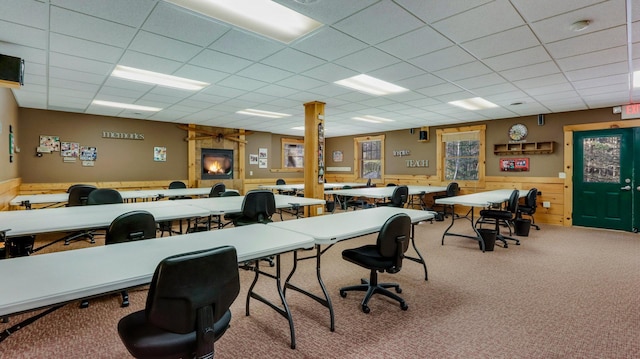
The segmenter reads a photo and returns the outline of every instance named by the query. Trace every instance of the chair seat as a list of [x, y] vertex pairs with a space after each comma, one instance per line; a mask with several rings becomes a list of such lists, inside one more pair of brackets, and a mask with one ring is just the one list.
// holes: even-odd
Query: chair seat
[[241, 226], [254, 224], [261, 223], [266, 224], [264, 223], [269, 223], [273, 222], [273, 220], [269, 218], [265, 218], [260, 220], [257, 222], [253, 219], [242, 216], [234, 220], [234, 226]]
[[[142, 310], [128, 315], [120, 320], [118, 324], [118, 332], [129, 352], [136, 358], [157, 358], [161, 359], [168, 358], [188, 358], [192, 356], [196, 349], [196, 331], [184, 334], [169, 332], [148, 323], [146, 319], [145, 311]], [[215, 340], [219, 339], [226, 331], [229, 326], [231, 318], [231, 313], [228, 309], [223, 316], [214, 325], [214, 330]]]
[[518, 207], [518, 211], [527, 214], [532, 213], [537, 208], [524, 205], [519, 205]]
[[376, 245], [367, 245], [356, 248], [347, 249], [342, 252], [342, 257], [346, 260], [361, 266], [377, 270], [385, 270], [394, 267], [393, 258], [387, 257], [383, 257], [379, 252]]
[[511, 212], [507, 211], [499, 210], [482, 210], [481, 209], [480, 214], [481, 217], [490, 218], [501, 220], [511, 220], [513, 216]]

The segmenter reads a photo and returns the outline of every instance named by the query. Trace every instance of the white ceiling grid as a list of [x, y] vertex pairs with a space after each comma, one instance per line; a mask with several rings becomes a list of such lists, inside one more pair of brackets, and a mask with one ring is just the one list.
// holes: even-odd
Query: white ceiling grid
[[[26, 59], [25, 86], [13, 91], [20, 107], [46, 109], [182, 123], [191, 123], [299, 135], [303, 132], [290, 128], [304, 125], [304, 102], [325, 101], [327, 137], [540, 114], [612, 106], [637, 101], [640, 91], [630, 89], [630, 72], [640, 59], [640, 0], [394, 0], [318, 0], [305, 5], [294, 0], [274, 0], [281, 4], [323, 23], [322, 27], [288, 45], [191, 12], [161, 0], [0, 0], [0, 53]], [[213, 85], [197, 92], [170, 89], [117, 79], [108, 76], [117, 64], [209, 82]], [[336, 85], [332, 82], [363, 73], [406, 87], [410, 91], [378, 98]], [[454, 107], [446, 102], [480, 96], [499, 105], [498, 109], [468, 111]], [[163, 110], [153, 113], [107, 108], [90, 104], [95, 99], [159, 107]], [[289, 118], [271, 119], [235, 114], [246, 107], [289, 114]], [[350, 119], [364, 114], [391, 118], [394, 122], [367, 124]], [[589, 27], [579, 32], [570, 30], [571, 23], [585, 19], [592, 21]], [[631, 44], [627, 35], [627, 14], [632, 11]]]

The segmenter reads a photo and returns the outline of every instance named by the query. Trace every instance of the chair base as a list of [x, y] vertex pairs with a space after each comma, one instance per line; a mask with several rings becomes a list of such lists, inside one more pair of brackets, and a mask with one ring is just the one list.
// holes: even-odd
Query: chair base
[[[340, 296], [344, 298], [347, 296], [347, 291], [367, 291], [361, 303], [361, 308], [364, 313], [369, 313], [370, 309], [368, 303], [372, 296], [377, 293], [398, 301], [402, 310], [407, 310], [408, 306], [403, 298], [388, 290], [387, 288], [394, 288], [397, 294], [402, 292], [402, 291], [398, 283], [376, 283], [376, 281], [370, 281], [365, 279], [361, 279], [362, 284], [344, 287], [340, 289]], [[374, 270], [373, 276], [377, 275]]]

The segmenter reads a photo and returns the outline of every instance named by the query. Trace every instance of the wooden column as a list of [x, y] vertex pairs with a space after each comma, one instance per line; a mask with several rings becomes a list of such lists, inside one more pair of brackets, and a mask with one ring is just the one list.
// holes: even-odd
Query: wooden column
[[[326, 169], [325, 167], [324, 110], [325, 103], [316, 101], [305, 103], [305, 128], [304, 151], [304, 181], [305, 187], [304, 191], [305, 197], [321, 199], [324, 199], [324, 177]], [[324, 208], [320, 205], [310, 206], [305, 211], [307, 216], [314, 216], [323, 214]]]
[[[197, 186], [197, 178], [196, 158], [197, 154], [196, 147], [196, 140], [188, 140], [188, 182], [187, 186], [191, 188]], [[197, 136], [195, 131], [197, 126], [194, 124], [189, 124], [188, 127], [189, 129], [187, 134], [187, 138], [194, 138]]]

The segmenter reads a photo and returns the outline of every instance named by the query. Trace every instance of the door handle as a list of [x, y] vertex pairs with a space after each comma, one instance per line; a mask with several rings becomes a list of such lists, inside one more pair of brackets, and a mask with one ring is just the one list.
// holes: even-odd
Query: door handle
[[629, 185], [622, 187], [619, 189], [627, 191], [631, 190], [631, 186]]
[[640, 192], [640, 186], [639, 186], [636, 188], [638, 192], [639, 190]]

